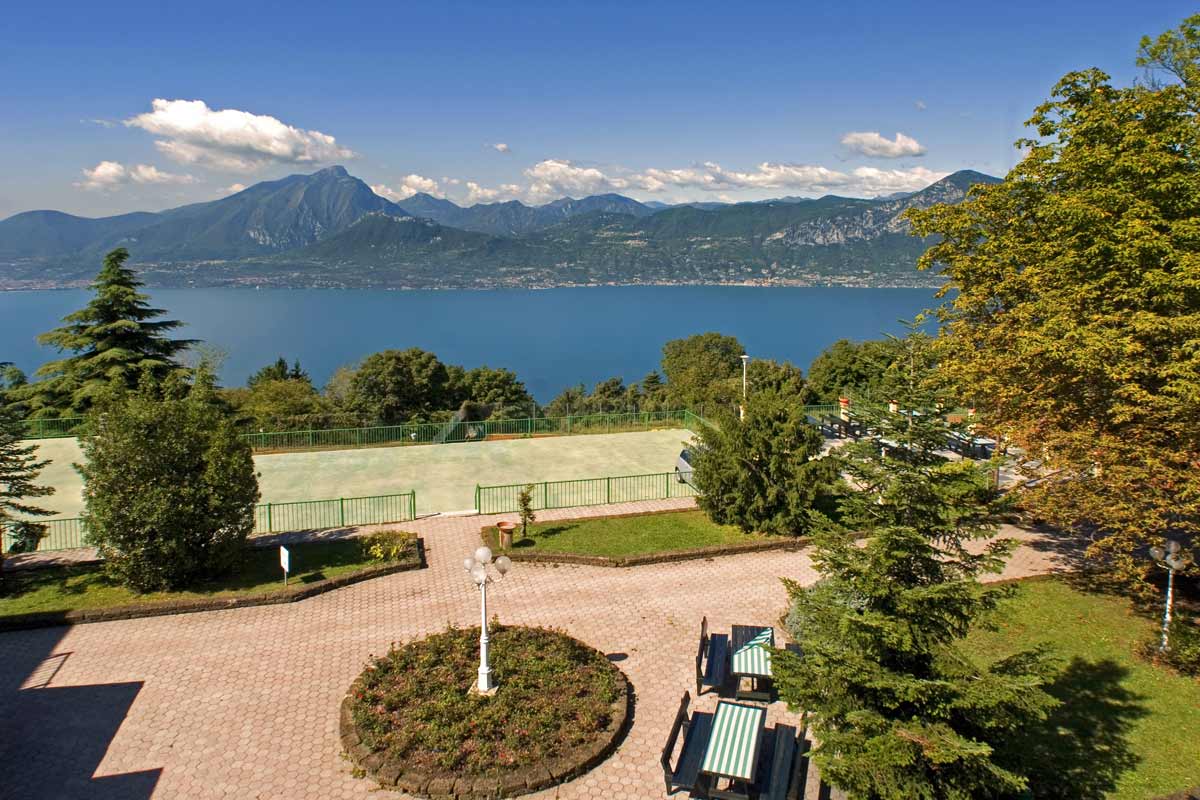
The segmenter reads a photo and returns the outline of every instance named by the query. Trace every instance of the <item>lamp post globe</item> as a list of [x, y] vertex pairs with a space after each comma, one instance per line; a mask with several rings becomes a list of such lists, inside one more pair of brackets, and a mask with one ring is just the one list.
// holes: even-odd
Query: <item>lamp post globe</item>
[[501, 579], [510, 571], [512, 564], [510, 559], [503, 555], [493, 560], [493, 554], [488, 547], [479, 547], [472, 556], [465, 558], [463, 563], [472, 580], [479, 587], [481, 607], [480, 660], [477, 683], [472, 691], [488, 697], [496, 691], [496, 683], [490, 666], [489, 651], [489, 637], [487, 607], [487, 587], [493, 580], [488, 571], [488, 566], [492, 565]]
[[1165, 653], [1169, 647], [1169, 635], [1172, 617], [1173, 595], [1173, 584], [1175, 573], [1188, 567], [1193, 561], [1192, 553], [1181, 553], [1182, 547], [1177, 540], [1167, 540], [1165, 547], [1155, 546], [1150, 548], [1150, 555], [1157, 565], [1168, 571], [1168, 580], [1165, 607], [1162, 626], [1162, 633], [1159, 653]]

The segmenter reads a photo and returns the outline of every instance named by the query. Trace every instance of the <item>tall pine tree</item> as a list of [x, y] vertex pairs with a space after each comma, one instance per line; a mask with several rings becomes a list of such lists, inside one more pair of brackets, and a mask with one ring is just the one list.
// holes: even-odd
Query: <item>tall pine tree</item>
[[159, 319], [166, 311], [148, 306], [148, 297], [138, 290], [143, 284], [125, 264], [130, 254], [122, 247], [109, 252], [91, 288], [95, 295], [86, 307], [64, 318], [65, 325], [40, 336], [38, 341], [73, 355], [43, 365], [36, 373], [40, 380], [11, 392], [14, 398], [28, 404], [31, 415], [41, 417], [85, 414], [101, 394], [114, 387], [135, 388], [146, 374], [158, 381], [185, 369], [175, 358], [195, 341], [170, 339], [165, 334], [183, 325], [180, 321]]
[[30, 503], [28, 499], [48, 496], [54, 492], [54, 488], [36, 484], [38, 474], [49, 462], [36, 458], [37, 445], [24, 443], [24, 425], [11, 409], [0, 407], [0, 528], [6, 535], [0, 537], [0, 570], [2, 565], [5, 550], [20, 552], [35, 549], [45, 528], [27, 518], [49, 516], [53, 513]]
[[1001, 570], [1012, 544], [994, 539], [1001, 507], [984, 466], [942, 457], [947, 429], [938, 412], [941, 398], [927, 383], [929, 340], [915, 330], [900, 343], [900, 356], [884, 376], [884, 389], [894, 404], [863, 410], [874, 436], [847, 446], [838, 457], [854, 489], [840, 504], [840, 525], [827, 520], [819, 526], [814, 559], [823, 579], [808, 588], [785, 580], [792, 604], [787, 623], [804, 656], [779, 655], [776, 674], [782, 698], [809, 713], [817, 746], [813, 756], [825, 779], [859, 800], [974, 800], [1015, 796], [1027, 787], [1019, 765], [1001, 763], [995, 749], [1034, 719], [1043, 719], [1055, 702], [1041, 687], [1050, 669], [1037, 653], [1027, 653], [990, 664], [979, 663], [958, 646], [974, 624], [997, 610], [1003, 590], [985, 588], [978, 578]]

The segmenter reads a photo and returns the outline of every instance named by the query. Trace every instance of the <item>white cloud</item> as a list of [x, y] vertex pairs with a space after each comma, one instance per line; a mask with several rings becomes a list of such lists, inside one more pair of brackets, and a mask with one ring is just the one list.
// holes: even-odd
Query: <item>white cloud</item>
[[404, 177], [399, 187], [393, 188], [383, 184], [375, 184], [370, 187], [375, 194], [395, 202], [405, 199], [419, 193], [424, 193], [437, 197], [444, 197], [444, 192], [436, 180], [416, 174], [411, 174]]
[[495, 143], [490, 145], [492, 148], [498, 152], [506, 154], [510, 152], [510, 146], [506, 143]]
[[516, 184], [504, 184], [494, 189], [486, 188], [473, 181], [466, 181], [467, 194], [463, 202], [467, 205], [473, 205], [477, 203], [487, 203], [511, 200], [524, 193], [524, 189]]
[[125, 126], [140, 128], [161, 138], [154, 143], [161, 152], [178, 162], [237, 172], [253, 172], [271, 164], [311, 165], [353, 158], [355, 153], [337, 143], [334, 137], [318, 131], [301, 129], [288, 125], [273, 117], [233, 109], [213, 110], [202, 100], [176, 100], [154, 99], [151, 111], [125, 120]]
[[546, 159], [525, 170], [524, 174], [530, 183], [525, 192], [530, 202], [539, 203], [551, 201], [566, 196], [579, 197], [601, 193], [625, 191], [631, 188], [642, 188], [647, 191], [656, 191], [651, 186], [637, 177], [633, 179], [607, 174], [598, 168], [578, 166], [567, 160], [557, 159]]
[[925, 111], [927, 108], [927, 104], [922, 99], [917, 99], [914, 104], [917, 111]]
[[926, 149], [917, 140], [902, 133], [897, 132], [894, 139], [890, 140], [884, 137], [878, 132], [848, 132], [841, 138], [841, 143], [852, 150], [866, 156], [882, 158], [898, 158], [925, 155]]
[[105, 160], [100, 162], [93, 168], [82, 169], [84, 179], [74, 185], [89, 190], [113, 190], [130, 183], [143, 184], [193, 184], [197, 180], [191, 175], [165, 172], [151, 165], [141, 164], [128, 167], [118, 162]]
[[247, 186], [241, 183], [234, 183], [225, 188], [224, 194], [229, 195], [235, 194], [245, 190]]

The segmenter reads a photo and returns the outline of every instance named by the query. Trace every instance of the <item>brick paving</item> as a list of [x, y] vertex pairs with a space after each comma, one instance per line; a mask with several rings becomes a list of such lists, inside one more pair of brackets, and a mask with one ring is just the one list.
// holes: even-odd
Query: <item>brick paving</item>
[[[479, 527], [502, 517], [433, 517], [406, 525], [425, 537], [429, 568], [359, 583], [299, 603], [0, 634], [0, 760], [5, 766], [0, 798], [222, 798], [287, 800], [378, 797], [377, 786], [356, 776], [339, 753], [337, 704], [370, 655], [383, 653], [392, 641], [425, 636], [452, 623], [465, 626], [478, 622], [478, 598], [460, 563], [478, 544]], [[659, 753], [683, 691], [690, 688], [700, 616], [708, 616], [711, 630], [726, 630], [734, 623], [775, 624], [787, 601], [779, 575], [809, 583], [816, 578], [807, 551], [759, 553], [624, 569], [520, 564], [489, 593], [489, 607], [506, 623], [558, 627], [610, 655], [629, 677], [638, 695], [632, 729], [614, 756], [585, 776], [533, 798], [664, 798]], [[1060, 568], [1070, 552], [1045, 533], [1008, 529], [1023, 542], [1002, 578], [1023, 577]], [[546, 520], [690, 507], [690, 499], [544, 512]], [[779, 703], [771, 705], [769, 723], [793, 717]], [[717, 698], [706, 694], [694, 707], [710, 710]]]

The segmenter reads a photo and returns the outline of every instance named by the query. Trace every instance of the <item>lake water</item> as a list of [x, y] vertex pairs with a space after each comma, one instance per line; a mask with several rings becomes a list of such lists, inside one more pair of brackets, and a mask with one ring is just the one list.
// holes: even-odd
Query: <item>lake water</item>
[[[752, 357], [792, 361], [804, 370], [823, 349], [841, 337], [860, 340], [902, 331], [901, 322], [935, 303], [930, 289], [714, 287], [607, 287], [522, 290], [404, 292], [359, 290], [158, 289], [150, 292], [154, 304], [187, 324], [179, 336], [200, 339], [226, 352], [221, 378], [228, 385], [240, 384], [258, 368], [278, 357], [298, 358], [319, 385], [338, 367], [381, 349], [420, 347], [437, 354], [445, 362], [471, 367], [483, 365], [513, 369], [539, 401], [546, 402], [566, 386], [619, 376], [631, 383], [658, 366], [665, 341], [711, 330], [738, 337]], [[0, 361], [9, 360], [28, 372], [57, 354], [36, 344], [35, 336], [58, 325], [63, 316], [83, 306], [91, 295], [83, 289], [0, 293]]]

